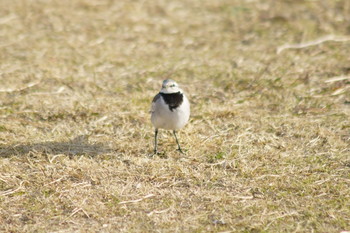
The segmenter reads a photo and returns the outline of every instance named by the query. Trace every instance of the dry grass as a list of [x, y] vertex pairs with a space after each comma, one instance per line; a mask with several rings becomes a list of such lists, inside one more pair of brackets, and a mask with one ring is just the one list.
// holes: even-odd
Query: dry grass
[[[10, 232], [215, 232], [339, 232], [350, 229], [350, 43], [347, 39], [350, 33], [350, 2], [346, 0], [329, 1], [185, 0], [124, 1], [90, 0], [14, 0], [0, 2], [0, 231]], [[165, 153], [152, 159], [147, 156], [152, 152], [153, 132], [148, 113], [150, 102], [165, 77], [176, 79], [187, 92], [192, 104], [191, 122], [180, 134], [181, 143], [188, 150], [187, 155], [178, 154], [171, 134], [162, 131], [160, 148]], [[329, 35], [346, 39], [307, 44]], [[291, 43], [290, 48], [277, 53], [277, 48]], [[298, 47], [297, 43], [308, 43]]]

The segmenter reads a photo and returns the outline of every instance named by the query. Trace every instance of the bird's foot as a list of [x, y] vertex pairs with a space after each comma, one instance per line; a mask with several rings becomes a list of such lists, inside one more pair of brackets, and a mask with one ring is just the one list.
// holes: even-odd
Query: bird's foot
[[178, 148], [177, 151], [178, 151], [182, 154], [187, 154], [180, 148]]
[[158, 151], [154, 151], [153, 154], [150, 154], [149, 157], [152, 158], [155, 156], [159, 156], [161, 158], [167, 158], [166, 152], [160, 152], [157, 150]]
[[159, 152], [156, 150], [154, 150], [153, 153], [148, 155], [148, 156], [152, 158], [156, 155], [158, 155]]

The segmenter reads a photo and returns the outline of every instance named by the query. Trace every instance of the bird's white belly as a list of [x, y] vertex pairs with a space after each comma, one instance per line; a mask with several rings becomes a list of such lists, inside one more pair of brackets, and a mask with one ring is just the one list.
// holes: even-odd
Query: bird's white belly
[[178, 107], [172, 111], [170, 110], [168, 105], [166, 104], [162, 98], [159, 99], [156, 104], [154, 111], [151, 116], [151, 121], [155, 128], [160, 128], [170, 130], [176, 130], [181, 128], [188, 122], [190, 114], [190, 107], [189, 102], [185, 96], [182, 104]]

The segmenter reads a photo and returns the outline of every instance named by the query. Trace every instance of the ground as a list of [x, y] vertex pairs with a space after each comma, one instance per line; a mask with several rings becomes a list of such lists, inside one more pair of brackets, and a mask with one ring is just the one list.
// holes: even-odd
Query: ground
[[[350, 231], [350, 0], [264, 0], [172, 0], [117, 0], [14, 0], [0, 1], [0, 231], [7, 232], [335, 232]], [[176, 80], [185, 91], [191, 103], [191, 120], [178, 134], [186, 155], [178, 153], [171, 132], [160, 131], [160, 155], [152, 157], [154, 134], [149, 115], [150, 103], [166, 77]]]

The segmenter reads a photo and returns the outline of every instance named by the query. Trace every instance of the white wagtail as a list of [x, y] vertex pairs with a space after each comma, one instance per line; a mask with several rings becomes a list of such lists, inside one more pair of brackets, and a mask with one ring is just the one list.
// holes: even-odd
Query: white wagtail
[[174, 80], [168, 79], [163, 81], [162, 87], [160, 91], [154, 98], [152, 102], [151, 111], [151, 121], [155, 129], [155, 140], [154, 153], [157, 154], [158, 150], [157, 142], [158, 130], [159, 129], [173, 130], [174, 135], [178, 146], [178, 150], [183, 153], [176, 135], [176, 130], [180, 129], [188, 122], [190, 115], [190, 105], [188, 100], [183, 91]]

